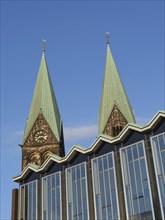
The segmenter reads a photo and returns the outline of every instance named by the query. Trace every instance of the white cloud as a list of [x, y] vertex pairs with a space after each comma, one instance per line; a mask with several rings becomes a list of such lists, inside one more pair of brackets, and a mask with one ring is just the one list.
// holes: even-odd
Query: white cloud
[[86, 139], [94, 136], [97, 136], [98, 130], [98, 126], [96, 125], [83, 125], [85, 126], [75, 127], [64, 127], [64, 135], [66, 140], [69, 141], [74, 141]]

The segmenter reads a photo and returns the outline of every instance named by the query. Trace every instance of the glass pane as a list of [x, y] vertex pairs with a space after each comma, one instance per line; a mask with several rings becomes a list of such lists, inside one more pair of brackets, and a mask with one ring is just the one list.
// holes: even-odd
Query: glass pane
[[127, 150], [128, 160], [128, 161], [132, 161], [132, 150], [130, 146]]
[[142, 176], [142, 180], [146, 180], [147, 178], [146, 170], [145, 163], [144, 159], [141, 159], [140, 162], [141, 170]]
[[144, 191], [145, 204], [146, 208], [145, 206], [146, 210], [146, 211], [150, 211], [151, 209], [151, 204], [149, 192], [148, 183], [146, 179], [143, 183]]
[[79, 179], [77, 182], [77, 193], [78, 207], [78, 214], [79, 216], [82, 215], [82, 207], [81, 200], [82, 202], [81, 193], [82, 193], [81, 188], [81, 182]]
[[76, 178], [76, 171], [74, 167], [73, 166], [72, 171], [70, 168], [72, 175], [73, 182]]
[[52, 178], [48, 177], [48, 191], [47, 195], [48, 195], [47, 199], [48, 203], [48, 219], [52, 220], [51, 219], [51, 179]]
[[103, 174], [101, 171], [99, 175], [100, 181], [100, 188], [101, 200], [101, 204], [103, 208], [105, 205], [105, 194], [104, 187], [105, 189], [104, 184]]
[[81, 167], [81, 177], [85, 177], [85, 168], [82, 164]]
[[61, 214], [61, 202], [60, 185], [60, 172], [54, 174], [43, 178], [43, 218], [47, 220], [50, 220], [59, 219], [62, 217]]
[[37, 197], [36, 192], [37, 194], [36, 187], [36, 182], [34, 182], [33, 185], [33, 199], [32, 197], [33, 201], [33, 213], [32, 218], [35, 219], [36, 219], [36, 215], [37, 209], [36, 204], [37, 200], [36, 195]]
[[134, 160], [138, 158], [137, 147], [138, 146], [134, 145], [132, 146], [133, 152], [133, 154]]
[[101, 211], [100, 204], [100, 199], [99, 195], [96, 195], [95, 199], [96, 201], [96, 209], [95, 209], [97, 214], [97, 216], [96, 214], [97, 219], [101, 219], [101, 214], [100, 209]]
[[157, 180], [158, 189], [160, 203], [161, 209], [162, 219], [164, 219], [165, 217], [165, 133], [156, 136], [151, 139], [152, 143], [152, 151], [154, 160], [154, 164]]
[[131, 184], [132, 194], [133, 198], [136, 198], [137, 196], [136, 186], [135, 182], [135, 178], [134, 169], [133, 163], [132, 161], [129, 165], [130, 177]]
[[56, 176], [56, 187], [60, 185], [60, 178], [59, 174], [57, 175]]
[[26, 219], [30, 220], [37, 219], [37, 189], [36, 180], [35, 182], [31, 182], [22, 186], [21, 187], [21, 191], [20, 189], [21, 195], [21, 219]]
[[98, 161], [99, 171], [102, 171], [102, 158], [99, 158]]
[[[61, 203], [60, 199], [61, 201], [60, 196], [60, 187], [57, 187], [56, 190], [56, 210], [57, 216], [56, 214], [57, 218], [57, 219], [61, 219]], [[51, 219], [53, 220], [53, 218]]]
[[142, 185], [141, 181], [141, 177], [140, 172], [141, 172], [139, 168], [139, 161], [135, 161], [135, 168], [136, 178], [137, 190], [137, 194], [138, 198], [142, 196], [143, 194]]
[[76, 169], [77, 175], [77, 179], [80, 179], [80, 167], [78, 165]]
[[165, 149], [165, 137], [162, 135], [160, 135], [158, 139], [159, 139], [159, 143], [160, 149]]
[[[52, 219], [55, 219], [56, 214], [55, 216], [56, 210], [56, 193], [54, 187], [52, 190]], [[55, 179], [54, 177], [53, 180]]]
[[87, 201], [87, 197], [86, 193], [83, 192], [86, 192], [86, 182], [84, 178], [82, 181], [82, 198], [83, 206], [82, 204], [83, 208], [83, 213], [84, 219], [88, 219], [88, 217], [86, 216], [88, 216]]
[[163, 168], [162, 166], [163, 171], [164, 175], [165, 173], [165, 150], [161, 151], [162, 163]]
[[[93, 188], [94, 194], [95, 206], [96, 214], [96, 218], [94, 218], [98, 220], [102, 219], [109, 220], [119, 219], [118, 212], [119, 214], [117, 203], [117, 195], [116, 197], [117, 191], [117, 187], [115, 183], [115, 177], [114, 172], [115, 174], [113, 163], [113, 155], [114, 154], [110, 153], [108, 154], [100, 157], [93, 160], [92, 161], [92, 170], [93, 176], [98, 176], [98, 182], [96, 177], [93, 179], [94, 189]], [[99, 185], [99, 190], [96, 191], [96, 186]], [[98, 161], [98, 168], [96, 165]]]
[[110, 206], [111, 202], [110, 193], [109, 183], [110, 185], [109, 181], [109, 177], [108, 172], [107, 170], [105, 173], [105, 190], [106, 200], [107, 206]]
[[140, 209], [140, 213], [144, 213], [145, 211], [144, 197], [142, 196], [140, 197], [139, 198], [139, 203]]
[[32, 219], [32, 183], [30, 183], [28, 187], [29, 192], [28, 193], [29, 200], [28, 201], [28, 219]]
[[[144, 154], [144, 149], [143, 142], [139, 142], [141, 143], [133, 144], [133, 145], [120, 150], [121, 159], [122, 173], [124, 181], [125, 195], [127, 212], [127, 216], [129, 216], [129, 219], [137, 219], [141, 220], [144, 219], [148, 219], [148, 218], [145, 213], [146, 213], [150, 212], [149, 216], [149, 220], [150, 219], [153, 219], [153, 215], [151, 206], [152, 202], [149, 191], [149, 181], [147, 177], [147, 169], [146, 161], [145, 163], [146, 158]], [[127, 151], [127, 154], [124, 153]], [[131, 151], [132, 148], [132, 153]]]
[[108, 157], [108, 162], [109, 168], [113, 167], [112, 154], [109, 154]]
[[139, 143], [138, 146], [139, 157], [143, 157], [144, 156], [143, 147], [142, 143]]
[[103, 157], [104, 170], [108, 169], [107, 157]]
[[[70, 184], [72, 186], [70, 191], [66, 190], [67, 196], [67, 204], [68, 216], [69, 220], [71, 220], [76, 219], [74, 220], [88, 219], [88, 212], [87, 199], [86, 180], [86, 176], [85, 163], [83, 163], [67, 169], [66, 170], [67, 184], [67, 188], [70, 188]], [[70, 173], [70, 175], [67, 174]]]

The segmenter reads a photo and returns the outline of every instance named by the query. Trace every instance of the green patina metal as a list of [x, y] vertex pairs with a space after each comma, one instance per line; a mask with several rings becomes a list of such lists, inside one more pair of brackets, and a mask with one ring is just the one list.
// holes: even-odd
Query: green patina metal
[[40, 112], [41, 113], [42, 113], [45, 118], [51, 129], [58, 141], [60, 141], [61, 132], [62, 122], [57, 103], [53, 88], [50, 77], [45, 57], [44, 51], [43, 51], [40, 65], [37, 80], [35, 87], [32, 101], [28, 118], [26, 124], [25, 132], [24, 133], [23, 144], [28, 136]]
[[102, 89], [102, 94], [100, 106], [99, 117], [99, 133], [102, 133], [110, 116], [111, 112], [115, 104], [117, 106], [129, 124], [130, 123], [135, 123], [135, 120], [132, 108], [130, 104], [125, 90], [119, 74], [115, 63], [110, 49], [109, 44], [107, 44], [107, 50], [105, 68], [103, 84]]

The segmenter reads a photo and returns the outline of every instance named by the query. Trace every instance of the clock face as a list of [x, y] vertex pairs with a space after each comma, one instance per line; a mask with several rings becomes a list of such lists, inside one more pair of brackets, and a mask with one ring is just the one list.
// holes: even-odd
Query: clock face
[[36, 132], [34, 136], [35, 141], [38, 143], [43, 143], [47, 140], [48, 136], [47, 132], [44, 131], [44, 130], [40, 130]]

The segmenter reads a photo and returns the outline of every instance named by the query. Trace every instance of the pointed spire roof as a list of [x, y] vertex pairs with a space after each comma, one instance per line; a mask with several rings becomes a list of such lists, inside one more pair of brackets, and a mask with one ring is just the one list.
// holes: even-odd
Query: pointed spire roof
[[35, 87], [32, 101], [28, 118], [26, 123], [26, 127], [25, 129], [23, 143], [24, 143], [30, 132], [40, 112], [41, 113], [42, 113], [45, 118], [51, 129], [58, 141], [59, 141], [61, 136], [61, 132], [62, 122], [57, 103], [53, 88], [50, 77], [47, 65], [45, 56], [44, 49], [42, 51], [42, 55], [39, 70], [37, 79]]
[[104, 129], [112, 111], [112, 110], [115, 104], [116, 105], [123, 115], [129, 124], [130, 123], [134, 123], [135, 121], [132, 108], [130, 104], [125, 90], [119, 74], [115, 63], [110, 49], [109, 43], [109, 39], [108, 38], [107, 45], [106, 61], [105, 66], [104, 77], [102, 89], [102, 94], [100, 106], [99, 115], [99, 133], [102, 133]]

